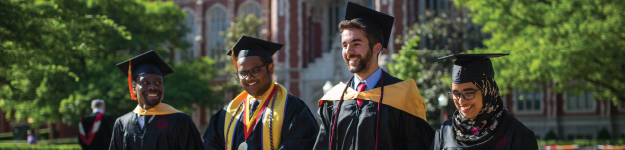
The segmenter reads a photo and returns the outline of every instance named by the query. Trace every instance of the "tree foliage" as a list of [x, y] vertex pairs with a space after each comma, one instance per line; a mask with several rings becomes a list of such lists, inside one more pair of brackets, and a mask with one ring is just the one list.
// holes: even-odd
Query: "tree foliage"
[[469, 53], [509, 53], [510, 56], [492, 59], [495, 67], [500, 88], [518, 88], [524, 90], [529, 90], [546, 87], [550, 84], [556, 84], [552, 89], [558, 93], [575, 89], [578, 94], [587, 91], [595, 91], [594, 98], [625, 102], [625, 75], [623, 71], [625, 67], [625, 24], [625, 3], [617, 0], [538, 0], [454, 0], [455, 4], [460, 7], [468, 8], [475, 23], [484, 25], [484, 31], [492, 34], [492, 39], [486, 40], [485, 45], [489, 48], [472, 51]]
[[[420, 17], [427, 19], [422, 23], [415, 23], [403, 37], [398, 37], [396, 43], [403, 43], [401, 50], [393, 56], [393, 63], [388, 64], [391, 73], [401, 79], [415, 79], [421, 95], [426, 100], [428, 111], [428, 119], [435, 120], [439, 120], [440, 115], [438, 104], [438, 99], [441, 94], [445, 94], [450, 90], [451, 70], [453, 63], [449, 61], [441, 61], [436, 58], [464, 51], [471, 47], [479, 46], [484, 35], [482, 35], [478, 28], [465, 19], [463, 19], [459, 16], [451, 15], [447, 13], [442, 13], [438, 15], [429, 12], [425, 15]], [[424, 43], [423, 49], [418, 50], [419, 43]]]
[[[55, 121], [61, 118], [64, 123], [75, 124], [81, 116], [91, 112], [90, 101], [94, 99], [103, 99], [107, 105], [106, 113], [115, 116], [120, 116], [134, 109], [138, 102], [130, 100], [127, 79], [115, 65], [133, 56], [153, 49], [166, 59], [169, 58], [167, 49], [185, 49], [190, 44], [182, 39], [187, 30], [182, 21], [186, 15], [172, 2], [155, 2], [144, 0], [0, 0], [0, 15], [4, 17], [0, 21], [0, 108], [7, 113], [6, 117], [22, 121], [32, 117], [32, 126], [37, 126], [46, 121]], [[192, 111], [192, 104], [208, 105], [213, 98], [208, 93], [212, 93], [207, 83], [215, 71], [211, 69], [212, 61], [206, 58], [177, 64], [168, 61], [176, 73], [165, 77], [165, 102], [186, 112]]]

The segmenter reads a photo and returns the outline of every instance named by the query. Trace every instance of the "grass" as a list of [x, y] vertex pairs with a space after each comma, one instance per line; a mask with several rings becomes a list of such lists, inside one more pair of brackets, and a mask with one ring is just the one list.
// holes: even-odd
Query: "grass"
[[0, 141], [0, 149], [5, 150], [3, 149], [14, 150], [42, 150], [44, 149], [49, 150], [47, 149], [54, 150], [62, 150], [81, 149], [80, 145], [77, 142], [77, 138], [62, 138], [64, 139], [43, 140], [39, 140], [37, 145], [32, 146], [27, 144], [26, 140], [6, 140]]
[[586, 147], [590, 146], [605, 145], [625, 145], [625, 139], [615, 139], [611, 140], [570, 140], [566, 141], [560, 140], [538, 140], [538, 146], [540, 147], [548, 145], [577, 145]]
[[80, 145], [78, 144], [38, 144], [33, 146], [29, 145], [26, 143], [0, 143], [0, 149], [15, 150], [62, 150], [81, 149]]

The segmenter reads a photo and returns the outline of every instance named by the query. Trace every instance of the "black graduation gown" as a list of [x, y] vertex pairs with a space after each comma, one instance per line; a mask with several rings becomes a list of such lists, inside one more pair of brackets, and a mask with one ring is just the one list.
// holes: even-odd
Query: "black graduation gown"
[[[434, 131], [425, 120], [406, 112], [385, 104], [383, 99], [383, 104], [380, 108], [380, 112], [378, 145], [378, 149], [385, 150], [400, 149], [404, 150], [411, 149], [429, 149], [434, 135]], [[365, 100], [359, 109], [356, 100], [343, 100], [338, 118], [335, 133], [336, 134], [332, 142], [332, 150], [344, 150], [355, 149], [359, 150], [370, 149], [375, 149], [375, 144], [376, 116], [378, 103], [376, 102]], [[318, 111], [321, 121], [320, 129], [314, 149], [328, 149], [332, 132], [331, 128], [334, 122], [334, 117], [336, 112], [335, 107], [339, 101], [323, 101]], [[401, 80], [392, 76], [386, 72], [382, 70], [384, 86], [390, 85], [401, 82]], [[353, 80], [346, 84], [352, 88], [353, 84]], [[380, 87], [381, 83], [379, 80], [374, 88]]]
[[139, 126], [137, 113], [134, 112], [130, 112], [119, 118], [115, 123], [113, 136], [110, 148], [112, 150], [124, 150], [128, 149], [135, 150], [152, 150], [159, 149], [182, 150], [203, 149], [199, 132], [192, 120], [187, 114], [181, 113], [176, 113], [165, 115], [157, 115], [148, 123], [151, 117], [152, 116], [145, 116], [145, 123], [143, 129]]
[[455, 138], [455, 133], [453, 129], [453, 124], [451, 119], [446, 120], [435, 133], [435, 138], [432, 145], [432, 150], [538, 150], [537, 142], [534, 133], [515, 118], [512, 114], [508, 114], [493, 136], [489, 139], [473, 146], [466, 148], [459, 148]]
[[[100, 149], [104, 150], [109, 149], [109, 145], [110, 145], [113, 128], [116, 119], [108, 115], [103, 115], [101, 119], [101, 121], [99, 129], [94, 136], [92, 141], [90, 145], [88, 147], [82, 140], [79, 135], [78, 138], [79, 143], [83, 149], [96, 150], [100, 150]], [[95, 120], [98, 113], [93, 113], [83, 116], [82, 121], [83, 128], [87, 133], [90, 130]]]
[[[279, 147], [275, 149], [312, 149], [317, 133], [319, 129], [318, 124], [306, 104], [300, 99], [288, 93], [285, 115], [281, 133], [281, 142]], [[226, 118], [225, 116], [227, 112], [225, 108], [212, 116], [209, 126], [207, 128], [203, 137], [205, 150], [225, 150], [224, 129], [225, 122], [230, 122], [231, 118]], [[263, 140], [270, 140], [262, 138], [262, 123], [258, 122], [256, 125], [247, 141], [248, 149], [253, 150], [258, 150], [262, 149], [261, 144]], [[241, 143], [245, 141], [243, 123], [243, 117], [240, 119], [232, 122], [232, 126], [237, 126], [235, 131], [229, 131], [235, 133], [235, 139], [232, 143], [234, 149], [236, 150]]]

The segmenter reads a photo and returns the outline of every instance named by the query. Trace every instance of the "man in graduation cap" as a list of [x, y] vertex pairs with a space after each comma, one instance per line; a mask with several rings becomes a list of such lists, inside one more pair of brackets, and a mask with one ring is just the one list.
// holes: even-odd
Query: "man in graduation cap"
[[303, 101], [289, 93], [285, 87], [273, 81], [271, 76], [274, 70], [272, 55], [284, 45], [245, 36], [242, 36], [235, 46], [226, 54], [232, 56], [236, 72], [244, 91], [233, 100], [223, 109], [212, 116], [209, 126], [206, 130], [203, 138], [205, 142], [204, 145], [206, 149], [225, 150], [237, 149], [242, 150], [252, 149], [257, 150], [263, 149], [267, 150], [288, 149], [312, 149], [318, 130], [318, 125], [313, 115]]
[[480, 149], [507, 150], [511, 149], [526, 150], [537, 150], [538, 148], [536, 139], [534, 133], [517, 120], [503, 105], [503, 101], [500, 96], [500, 92], [494, 78], [494, 70], [490, 58], [504, 56], [509, 54], [455, 54], [439, 58], [440, 59], [455, 59], [452, 75], [451, 84], [451, 89], [448, 95], [454, 102], [458, 110], [454, 113], [452, 118], [445, 121], [435, 133], [435, 138], [432, 145], [432, 150], [455, 149]]
[[318, 111], [321, 121], [320, 131], [316, 142], [315, 149], [333, 149], [337, 150], [360, 149], [429, 149], [434, 132], [426, 121], [425, 111], [426, 105], [418, 90], [416, 83], [413, 79], [404, 81], [392, 76], [378, 66], [378, 54], [388, 45], [394, 18], [371, 9], [349, 2], [346, 9], [345, 18], [339, 25], [343, 49], [342, 54], [345, 62], [350, 72], [354, 73], [353, 77], [348, 80], [346, 84], [340, 83], [327, 92], [318, 103], [320, 107]]
[[186, 149], [203, 149], [201, 137], [197, 129], [190, 116], [176, 109], [171, 106], [161, 102], [164, 98], [165, 91], [163, 86], [164, 82], [163, 77], [164, 76], [174, 72], [154, 51], [150, 51], [118, 64], [117, 67], [128, 76], [129, 86], [132, 100], [138, 100], [138, 104], [134, 110], [118, 118], [114, 126], [112, 140], [110, 146], [110, 150], [133, 149]]

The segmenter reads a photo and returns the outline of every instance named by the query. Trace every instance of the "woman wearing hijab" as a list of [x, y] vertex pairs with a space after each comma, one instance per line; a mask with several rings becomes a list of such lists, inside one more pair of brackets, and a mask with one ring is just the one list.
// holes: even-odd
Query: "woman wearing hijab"
[[453, 117], [444, 122], [435, 133], [435, 138], [431, 147], [432, 150], [441, 150], [456, 149], [471, 150], [475, 149], [502, 150], [537, 150], [538, 148], [534, 133], [519, 121], [504, 107], [497, 84], [494, 79], [494, 72], [490, 58], [504, 56], [508, 54], [456, 54], [447, 56], [438, 59], [457, 59], [454, 64], [451, 89], [449, 95], [453, 100], [458, 110], [454, 112]]

